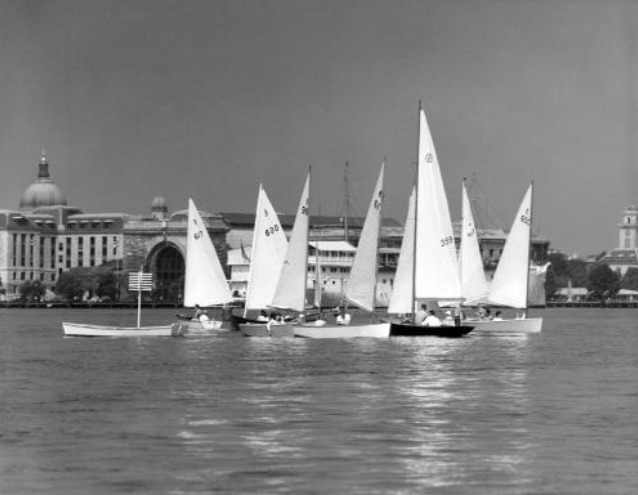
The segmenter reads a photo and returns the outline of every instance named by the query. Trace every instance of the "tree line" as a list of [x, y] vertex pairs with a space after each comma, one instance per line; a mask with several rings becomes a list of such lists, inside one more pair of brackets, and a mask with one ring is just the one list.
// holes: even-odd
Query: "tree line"
[[564, 253], [553, 253], [548, 256], [550, 264], [546, 275], [545, 288], [547, 299], [555, 297], [559, 289], [568, 287], [570, 282], [572, 287], [577, 288], [583, 287], [587, 289], [589, 298], [602, 301], [615, 296], [620, 289], [638, 290], [638, 268], [629, 268], [623, 276], [618, 272], [613, 270], [605, 263], [597, 262], [592, 264], [580, 259], [569, 259]]

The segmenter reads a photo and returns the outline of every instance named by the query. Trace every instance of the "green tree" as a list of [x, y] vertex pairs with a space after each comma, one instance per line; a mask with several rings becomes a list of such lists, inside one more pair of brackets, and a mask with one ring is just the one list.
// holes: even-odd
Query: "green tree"
[[595, 299], [601, 300], [601, 301], [614, 296], [618, 291], [620, 287], [620, 278], [619, 274], [611, 269], [608, 265], [601, 263], [597, 263], [592, 269], [589, 275], [589, 282], [587, 288]]
[[113, 270], [101, 268], [96, 270], [96, 283], [95, 292], [98, 297], [103, 298], [108, 297], [111, 301], [116, 300], [117, 288], [117, 277]]
[[23, 301], [34, 302], [40, 302], [46, 292], [46, 289], [39, 280], [34, 281], [27, 281], [22, 284], [19, 288], [20, 297]]
[[548, 298], [551, 298], [559, 288], [566, 287], [569, 276], [569, 268], [566, 255], [562, 253], [552, 253], [547, 257], [550, 264], [546, 275], [545, 284], [545, 291]]
[[626, 272], [621, 282], [621, 288], [631, 290], [638, 290], [638, 268], [630, 267]]
[[569, 259], [567, 263], [569, 278], [571, 279], [573, 287], [586, 287], [588, 282], [589, 276], [589, 272], [587, 264], [584, 260], [580, 259]]
[[65, 272], [61, 273], [53, 289], [56, 294], [68, 301], [72, 301], [81, 299], [85, 291], [95, 289], [96, 284], [94, 271], [90, 268], [78, 267]]

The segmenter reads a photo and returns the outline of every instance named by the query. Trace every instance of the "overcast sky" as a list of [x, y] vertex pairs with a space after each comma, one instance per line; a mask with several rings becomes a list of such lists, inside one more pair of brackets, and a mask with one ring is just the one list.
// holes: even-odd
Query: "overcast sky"
[[481, 188], [479, 202], [508, 228], [530, 180], [536, 185], [534, 230], [550, 239], [553, 247], [585, 255], [617, 246], [617, 225], [626, 206], [638, 202], [638, 125], [637, 104], [638, 2], [614, 0], [419, 0], [243, 0], [0, 0], [0, 208], [18, 209], [20, 195], [36, 176], [41, 147], [46, 148], [53, 178], [62, 187], [70, 203], [90, 212], [147, 212], [156, 193], [166, 196], [171, 210], [186, 208], [188, 196], [207, 211], [253, 212], [260, 181], [277, 210], [288, 213], [296, 207], [309, 163], [313, 165], [313, 213], [339, 214], [345, 161], [350, 163], [350, 184], [361, 211], [366, 208], [383, 156], [387, 156], [385, 213], [403, 222], [414, 171], [418, 100], [423, 98], [455, 221], [460, 217], [462, 177], [475, 175]]

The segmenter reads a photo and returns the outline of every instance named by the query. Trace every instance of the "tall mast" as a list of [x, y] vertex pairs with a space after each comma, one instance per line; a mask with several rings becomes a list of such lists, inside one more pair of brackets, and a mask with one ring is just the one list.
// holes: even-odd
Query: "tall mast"
[[415, 183], [415, 212], [414, 231], [412, 265], [412, 309], [415, 314], [416, 312], [416, 300], [415, 296], [416, 292], [416, 267], [417, 245], [418, 213], [419, 189], [418, 185], [419, 183], [419, 154], [421, 150], [419, 149], [421, 132], [420, 125], [420, 117], [422, 109], [422, 100], [419, 100], [417, 123], [417, 145], [416, 160]]
[[347, 244], [348, 240], [348, 226], [349, 204], [349, 197], [348, 174], [348, 162], [346, 162], [344, 169], [344, 184], [345, 194], [344, 199], [345, 205], [344, 228], [344, 239]]
[[310, 164], [308, 168], [308, 198], [306, 208], [307, 208], [308, 222], [308, 231], [306, 234], [306, 251], [304, 273], [304, 293], [307, 293], [308, 265], [308, 255], [307, 246], [310, 239], [310, 235], [311, 225], [310, 221], [311, 217], [310, 215], [311, 201], [311, 177], [312, 165]]
[[530, 256], [532, 244], [532, 239], [533, 213], [534, 198], [533, 189], [533, 181], [531, 181], [530, 186], [531, 190], [530, 207], [530, 221], [529, 228], [530, 230], [529, 235], [527, 263], [526, 278], [526, 282], [525, 289], [526, 291], [525, 302], [526, 312], [528, 307], [529, 301], [529, 291], [530, 269], [531, 269], [530, 260], [531, 256]]

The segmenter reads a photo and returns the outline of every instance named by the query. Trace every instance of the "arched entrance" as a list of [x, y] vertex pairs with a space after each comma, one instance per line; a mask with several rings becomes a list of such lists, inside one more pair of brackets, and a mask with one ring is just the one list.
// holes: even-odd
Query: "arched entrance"
[[173, 245], [167, 244], [160, 249], [155, 256], [154, 270], [156, 285], [156, 297], [159, 302], [180, 302], [182, 298], [185, 269], [184, 258], [180, 251]]

